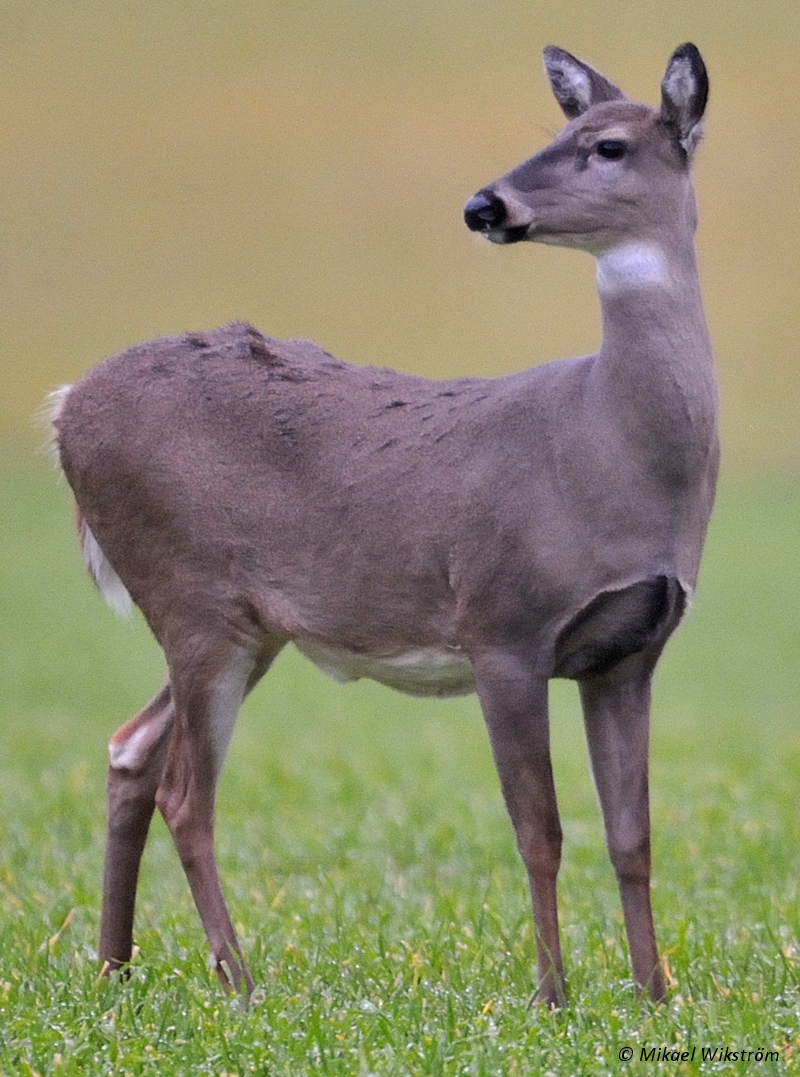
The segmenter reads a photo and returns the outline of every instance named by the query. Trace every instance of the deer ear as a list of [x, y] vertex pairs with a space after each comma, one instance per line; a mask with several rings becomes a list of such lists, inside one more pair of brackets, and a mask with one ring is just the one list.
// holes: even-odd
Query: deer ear
[[567, 117], [572, 119], [584, 113], [591, 105], [601, 102], [625, 98], [622, 92], [598, 72], [566, 51], [553, 46], [549, 46], [544, 49], [544, 65], [555, 97]]
[[687, 156], [691, 158], [702, 135], [702, 120], [708, 97], [709, 83], [705, 65], [697, 48], [690, 42], [677, 48], [671, 56], [661, 86], [662, 95], [661, 121]]

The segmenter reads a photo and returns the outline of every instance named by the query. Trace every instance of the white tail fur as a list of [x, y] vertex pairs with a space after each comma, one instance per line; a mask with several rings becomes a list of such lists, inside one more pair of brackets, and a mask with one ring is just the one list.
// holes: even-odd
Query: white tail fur
[[132, 600], [129, 593], [113, 568], [79, 510], [78, 519], [78, 526], [84, 562], [101, 595], [114, 612], [123, 617], [130, 617], [132, 610]]
[[63, 385], [52, 391], [47, 395], [40, 409], [37, 410], [35, 418], [47, 431], [46, 447], [57, 466], [60, 468], [59, 439], [57, 424], [63, 410], [64, 405], [69, 394], [72, 389], [72, 385]]
[[[123, 617], [129, 617], [132, 610], [132, 598], [110, 563], [78, 508], [78, 531], [85, 565], [101, 595], [114, 612]], [[72, 385], [62, 385], [48, 395], [43, 410], [43, 415], [49, 427], [48, 447], [56, 463], [60, 468], [60, 454], [57, 424], [67, 399], [72, 389]]]

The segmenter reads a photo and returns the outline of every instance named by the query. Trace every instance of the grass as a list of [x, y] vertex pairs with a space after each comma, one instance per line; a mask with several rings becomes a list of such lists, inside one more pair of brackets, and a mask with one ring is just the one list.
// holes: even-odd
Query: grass
[[[703, 1048], [778, 1052], [778, 1059], [747, 1062], [756, 1072], [783, 1073], [800, 1069], [800, 909], [796, 865], [800, 740], [797, 734], [798, 673], [796, 543], [800, 502], [789, 482], [723, 489], [695, 610], [664, 658], [657, 685], [653, 739], [654, 904], [670, 983], [669, 1003], [659, 1009], [636, 1002], [630, 981], [618, 897], [605, 853], [574, 692], [569, 685], [553, 685], [555, 764], [566, 836], [560, 908], [572, 1005], [557, 1015], [532, 1004], [533, 941], [526, 885], [503, 808], [476, 702], [419, 703], [367, 684], [337, 688], [288, 652], [248, 703], [238, 726], [219, 796], [218, 850], [224, 885], [258, 985], [248, 1012], [223, 995], [207, 969], [204, 939], [166, 830], [157, 819], [145, 859], [135, 937], [140, 948], [127, 983], [98, 981], [95, 951], [103, 836], [104, 743], [109, 733], [153, 693], [161, 677], [161, 657], [141, 624], [116, 622], [86, 581], [72, 538], [68, 493], [45, 468], [9, 463], [0, 472], [4, 513], [1, 648], [4, 753], [0, 765], [0, 1072], [11, 1074], [268, 1074], [427, 1075], [741, 1072], [741, 1063], [700, 1058]], [[647, 1051], [696, 1048], [694, 1059], [675, 1062]]]
[[[568, 252], [478, 250], [465, 233], [460, 209], [469, 193], [543, 144], [562, 121], [539, 67], [541, 46], [557, 42], [596, 63], [635, 97], [655, 101], [664, 59], [679, 40], [696, 39], [712, 70], [712, 108], [698, 169], [704, 290], [721, 369], [727, 459], [759, 485], [725, 484], [710, 535], [697, 607], [667, 652], [657, 679], [652, 758], [655, 911], [671, 985], [668, 1005], [654, 1010], [633, 999], [616, 888], [605, 854], [574, 690], [553, 686], [554, 761], [566, 838], [560, 904], [572, 1007], [556, 1015], [532, 1005], [533, 943], [527, 892], [475, 701], [416, 703], [364, 683], [339, 689], [288, 652], [244, 708], [220, 788], [218, 846], [225, 888], [259, 987], [248, 1013], [221, 995], [206, 966], [204, 941], [177, 859], [158, 819], [146, 854], [135, 935], [141, 948], [128, 983], [98, 981], [94, 950], [99, 909], [106, 739], [160, 684], [163, 660], [141, 624], [117, 622], [88, 584], [76, 550], [68, 495], [43, 465], [0, 459], [0, 1074], [267, 1074], [428, 1075], [742, 1072], [742, 1064], [700, 1058], [702, 1048], [778, 1050], [779, 1061], [748, 1060], [748, 1069], [775, 1074], [799, 1069], [797, 792], [800, 773], [797, 533], [800, 527], [797, 347], [797, 10], [779, 2], [703, 6], [640, 0], [621, 11], [593, 0], [579, 7], [541, 3], [253, 3], [7, 2], [4, 13], [2, 259], [4, 391], [0, 400], [0, 437], [23, 443], [36, 401], [101, 355], [147, 337], [246, 317], [275, 335], [311, 335], [343, 357], [440, 376], [503, 372], [549, 356], [593, 350], [599, 334], [590, 263]], [[640, 1058], [644, 1048], [696, 1047], [695, 1059]], [[763, 479], [791, 460], [789, 478]]]

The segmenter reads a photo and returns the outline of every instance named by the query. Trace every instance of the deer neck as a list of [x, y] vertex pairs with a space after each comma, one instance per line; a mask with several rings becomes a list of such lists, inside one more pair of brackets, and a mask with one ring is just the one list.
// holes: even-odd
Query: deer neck
[[693, 242], [672, 242], [631, 242], [605, 252], [597, 258], [597, 281], [602, 313], [603, 340], [596, 369], [605, 406], [613, 410], [615, 420], [634, 443], [636, 452], [663, 462], [671, 470], [697, 472], [700, 462], [712, 458], [716, 448], [717, 389], [710, 341], [702, 303]]

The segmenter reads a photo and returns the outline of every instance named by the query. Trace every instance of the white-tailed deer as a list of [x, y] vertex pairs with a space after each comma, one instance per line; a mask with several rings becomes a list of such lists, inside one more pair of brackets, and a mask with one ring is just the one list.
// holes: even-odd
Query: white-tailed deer
[[546, 364], [511, 376], [437, 381], [340, 362], [309, 341], [276, 341], [243, 324], [148, 342], [104, 361], [75, 385], [54, 393], [52, 418], [60, 461], [76, 498], [85, 560], [100, 590], [117, 607], [133, 599], [167, 655], [168, 683], [140, 714], [121, 727], [110, 742], [108, 829], [99, 956], [110, 970], [130, 961], [137, 872], [153, 810], [158, 805], [177, 846], [222, 981], [247, 994], [253, 986], [223, 898], [213, 848], [215, 787], [240, 703], [289, 641], [336, 680], [368, 677], [411, 694], [440, 696], [477, 691], [521, 855], [530, 876], [541, 998], [554, 1005], [566, 999], [555, 898], [562, 839], [550, 760], [547, 693], [550, 677], [577, 680], [611, 860], [618, 878], [635, 981], [657, 1001], [665, 992], [651, 913], [648, 760], [649, 687], [657, 659], [691, 598], [714, 494], [718, 459], [716, 382], [694, 255], [696, 215], [690, 167], [707, 98], [706, 69], [694, 45], [677, 48], [664, 74], [660, 109], [631, 103], [599, 73], [558, 48], [544, 50], [552, 91], [570, 121], [552, 144], [468, 201], [466, 225], [498, 244], [527, 240], [580, 248], [595, 256], [603, 322], [602, 348], [596, 355]]

